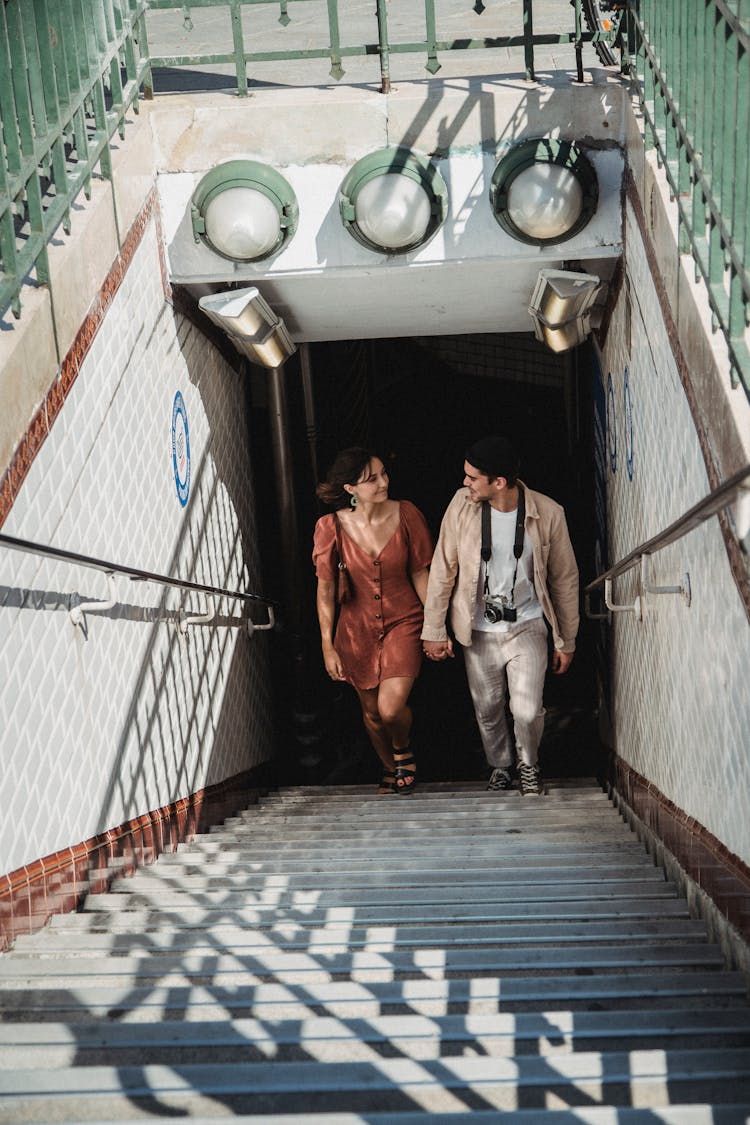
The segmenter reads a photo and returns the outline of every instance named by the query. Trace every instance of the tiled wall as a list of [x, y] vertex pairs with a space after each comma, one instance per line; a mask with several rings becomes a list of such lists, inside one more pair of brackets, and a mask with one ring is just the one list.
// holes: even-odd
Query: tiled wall
[[[750, 819], [746, 808], [750, 784], [750, 694], [747, 689], [747, 670], [750, 665], [750, 627], [741, 591], [742, 584], [717, 517], [651, 558], [648, 575], [653, 585], [679, 585], [689, 572], [692, 601], [689, 607], [679, 595], [648, 595], [644, 621], [628, 613], [614, 614], [612, 677], [616, 750], [621, 762], [655, 790], [676, 807], [684, 821], [711, 835], [741, 864], [750, 865]], [[626, 279], [611, 323], [603, 359], [605, 394], [611, 381], [608, 414], [607, 484], [610, 538], [609, 555], [611, 564], [664, 528], [708, 493], [715, 468], [700, 437], [700, 408], [691, 403], [691, 369], [663, 317], [663, 296], [648, 253], [649, 231], [633, 193], [626, 207]], [[615, 582], [615, 601], [628, 604], [637, 593], [634, 573]]]
[[[67, 609], [78, 600], [106, 600], [106, 579], [90, 570], [0, 550], [0, 876], [86, 840], [250, 771], [271, 755], [266, 634], [249, 635], [240, 618], [248, 611], [227, 600], [217, 606], [222, 624], [192, 627], [186, 639], [176, 626], [181, 607], [203, 611], [203, 599], [117, 577], [115, 608], [86, 618], [85, 629], [73, 625]], [[258, 591], [260, 584], [244, 380], [191, 324], [175, 312], [166, 297], [153, 197], [137, 225], [137, 235], [106, 285], [106, 313], [91, 320], [78, 342], [78, 353], [63, 371], [54, 424], [46, 425], [35, 458], [16, 473], [3, 533], [145, 569], [216, 585]], [[172, 452], [173, 408], [179, 391], [187, 414], [190, 445], [190, 488], [185, 507], [179, 499]]]

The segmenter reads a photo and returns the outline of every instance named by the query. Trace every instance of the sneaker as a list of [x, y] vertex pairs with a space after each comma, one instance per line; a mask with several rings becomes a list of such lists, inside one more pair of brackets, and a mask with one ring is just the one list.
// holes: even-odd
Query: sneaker
[[512, 785], [512, 776], [509, 770], [502, 768], [494, 768], [490, 776], [486, 789], [493, 791], [506, 791], [510, 789]]
[[542, 795], [542, 788], [539, 767], [536, 765], [528, 765], [522, 762], [519, 765], [519, 773], [520, 791], [522, 796], [531, 795]]

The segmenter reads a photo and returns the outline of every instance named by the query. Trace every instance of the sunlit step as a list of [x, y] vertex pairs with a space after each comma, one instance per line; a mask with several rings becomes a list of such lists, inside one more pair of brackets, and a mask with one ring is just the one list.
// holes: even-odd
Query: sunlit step
[[518, 923], [464, 925], [453, 922], [368, 927], [344, 918], [331, 920], [322, 925], [311, 925], [299, 919], [287, 920], [282, 918], [263, 927], [205, 927], [195, 932], [189, 928], [167, 928], [146, 932], [91, 932], [73, 926], [42, 930], [17, 940], [10, 957], [44, 958], [74, 953], [79, 957], [108, 955], [120, 957], [130, 953], [156, 956], [181, 951], [216, 954], [221, 948], [239, 953], [245, 950], [266, 948], [322, 950], [345, 943], [348, 948], [393, 949], [398, 948], [448, 946], [452, 948], [490, 945], [496, 948], [522, 946], [586, 947], [597, 943], [622, 945], [661, 942], [705, 942], [706, 928], [703, 922], [686, 918], [624, 921], [617, 920], [564, 923], [549, 921]]
[[656, 1044], [666, 1049], [722, 1047], [750, 1047], [750, 1010], [729, 1009], [688, 1012], [681, 1010], [594, 1013], [563, 1011], [533, 1013], [431, 1017], [407, 1014], [378, 1016], [360, 1020], [341, 1020], [329, 1015], [271, 1022], [261, 1019], [184, 1023], [124, 1024], [115, 1022], [71, 1025], [63, 1023], [0, 1025], [0, 1069], [80, 1067], [112, 1063], [115, 1052], [117, 1065], [253, 1062], [274, 1059], [286, 1061], [370, 1061], [375, 1049], [418, 1060], [433, 1060], [465, 1054], [504, 1057], [535, 1055], [552, 1058], [573, 1051], [651, 1050]]
[[458, 1111], [480, 1098], [484, 1108], [512, 1111], [529, 1104], [529, 1097], [548, 1107], [617, 1104], [642, 1108], [681, 1100], [691, 1102], [750, 1101], [750, 1049], [671, 1051], [657, 1050], [606, 1053], [590, 1052], [563, 1054], [552, 1057], [526, 1056], [513, 1059], [464, 1056], [422, 1061], [383, 1057], [374, 1051], [370, 1062], [340, 1062], [333, 1066], [314, 1062], [254, 1062], [249, 1064], [113, 1067], [87, 1067], [58, 1070], [33, 1069], [0, 1072], [0, 1122], [17, 1124], [23, 1111], [23, 1122], [74, 1120], [81, 1122], [102, 1117], [130, 1119], [158, 1105], [160, 1113], [179, 1110], [216, 1117], [229, 1113], [362, 1111], [396, 1112], [411, 1108], [436, 1111]]
[[167, 1019], [183, 1022], [249, 1017], [267, 1020], [302, 1019], [312, 1013], [355, 1019], [405, 1012], [431, 1016], [531, 1012], [561, 1008], [579, 1011], [633, 1011], [645, 1008], [697, 1010], [747, 1007], [747, 983], [741, 972], [710, 972], [662, 971], [654, 973], [620, 975], [613, 973], [553, 976], [532, 975], [503, 978], [489, 974], [478, 978], [436, 979], [424, 978], [361, 982], [349, 980], [305, 981], [303, 986], [274, 982], [219, 988], [210, 983], [181, 986], [153, 984], [95, 986], [86, 981], [60, 989], [51, 984], [0, 990], [0, 1007], [7, 1022], [38, 1021], [89, 1023], [91, 1019], [142, 1022]]

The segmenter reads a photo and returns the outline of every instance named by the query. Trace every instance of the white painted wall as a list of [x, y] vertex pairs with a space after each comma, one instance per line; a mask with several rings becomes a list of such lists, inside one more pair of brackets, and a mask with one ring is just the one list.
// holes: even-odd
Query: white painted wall
[[[107, 584], [96, 572], [0, 550], [0, 873], [9, 871], [247, 769], [269, 757], [271, 741], [265, 635], [251, 638], [238, 627], [196, 627], [185, 642], [174, 625], [154, 620], [165, 610], [173, 615], [181, 605], [178, 593], [170, 593], [162, 605], [162, 588], [116, 579], [119, 606], [108, 616], [88, 616], [86, 633], [72, 625], [67, 610], [70, 598], [105, 599]], [[259, 588], [257, 541], [242, 379], [190, 323], [175, 315], [162, 292], [156, 225], [151, 221], [61, 412], [32, 466], [3, 530], [6, 534], [196, 581], [254, 591]], [[179, 390], [188, 415], [191, 459], [190, 496], [184, 509], [178, 499], [171, 448], [173, 402]], [[239, 606], [222, 602], [219, 612], [238, 621]], [[190, 597], [184, 605], [201, 609], [201, 598]]]

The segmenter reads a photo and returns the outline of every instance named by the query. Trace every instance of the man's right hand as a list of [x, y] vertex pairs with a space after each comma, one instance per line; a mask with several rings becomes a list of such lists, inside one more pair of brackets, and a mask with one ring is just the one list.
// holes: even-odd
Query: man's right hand
[[441, 661], [454, 656], [453, 645], [452, 640], [447, 639], [443, 641], [423, 641], [423, 652], [428, 659], [435, 661]]

